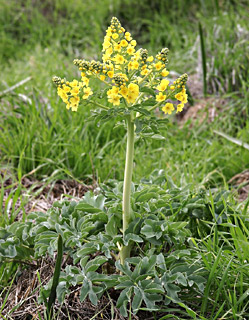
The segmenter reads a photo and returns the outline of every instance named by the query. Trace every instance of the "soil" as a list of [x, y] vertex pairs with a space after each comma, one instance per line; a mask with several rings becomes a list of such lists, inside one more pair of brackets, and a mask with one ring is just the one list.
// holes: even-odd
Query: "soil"
[[25, 215], [33, 211], [37, 211], [46, 212], [52, 205], [55, 201], [60, 200], [64, 198], [69, 196], [77, 199], [81, 199], [86, 192], [90, 190], [94, 190], [96, 188], [96, 184], [88, 185], [78, 182], [74, 180], [63, 180], [61, 179], [51, 183], [42, 182], [38, 180], [31, 176], [24, 176], [21, 180], [22, 191], [20, 195], [23, 199], [27, 199], [26, 203], [23, 208], [21, 208], [21, 201], [18, 199], [13, 208], [11, 207], [13, 206], [12, 199], [8, 200], [9, 194], [17, 189], [18, 183], [13, 178], [13, 174], [5, 170], [0, 171], [3, 182], [4, 191], [3, 204], [3, 209], [7, 204], [8, 209], [21, 210], [16, 218], [17, 220], [22, 217], [22, 209], [25, 211]]
[[237, 191], [238, 195], [238, 200], [241, 201], [246, 201], [244, 200], [248, 199], [249, 189], [249, 169], [247, 169], [231, 178], [228, 182], [228, 183], [232, 185], [235, 190]]

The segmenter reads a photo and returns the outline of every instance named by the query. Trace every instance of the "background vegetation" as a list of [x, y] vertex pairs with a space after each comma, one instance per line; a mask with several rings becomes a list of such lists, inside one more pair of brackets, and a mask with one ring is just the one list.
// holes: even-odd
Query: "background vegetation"
[[[137, 179], [150, 173], [151, 168], [163, 168], [167, 162], [173, 162], [168, 169], [169, 174], [174, 174], [178, 180], [188, 165], [186, 178], [201, 181], [206, 174], [216, 169], [223, 173], [228, 179], [248, 165], [247, 151], [228, 144], [223, 148], [224, 141], [213, 134], [212, 126], [234, 136], [241, 137], [246, 143], [248, 98], [247, 88], [248, 56], [246, 48], [248, 47], [247, 13], [244, 2], [216, 1], [175, 1], [171, 6], [165, 1], [121, 1], [93, 1], [74, 1], [70, 2], [60, 1], [1, 1], [1, 37], [0, 58], [2, 66], [2, 91], [29, 76], [33, 79], [16, 90], [15, 95], [11, 94], [2, 98], [1, 124], [3, 123], [1, 134], [1, 147], [3, 161], [21, 169], [23, 175], [43, 164], [42, 168], [35, 173], [39, 175], [49, 175], [57, 169], [68, 169], [77, 179], [82, 179], [87, 175], [92, 173], [92, 162], [102, 181], [109, 177], [121, 178], [123, 165], [124, 143], [120, 141], [123, 134], [122, 130], [113, 129], [113, 123], [100, 129], [94, 124], [81, 120], [89, 118], [89, 110], [82, 110], [76, 115], [66, 112], [59, 101], [50, 79], [55, 74], [70, 78], [78, 74], [71, 61], [76, 57], [98, 58], [101, 53], [101, 43], [105, 29], [113, 15], [117, 15], [132, 33], [139, 43], [154, 53], [165, 45], [171, 49], [169, 69], [176, 72], [201, 73], [200, 44], [197, 24], [201, 22], [205, 40], [207, 72], [207, 88], [209, 93], [224, 94], [233, 100], [229, 106], [220, 106], [221, 112], [226, 108], [226, 117], [212, 125], [206, 123], [198, 125], [198, 129], [189, 132], [189, 139], [182, 139], [188, 130], [190, 123], [180, 129], [172, 123], [172, 131], [165, 129], [166, 141], [153, 143], [154, 152], [143, 143], [139, 143], [136, 154], [144, 154], [144, 158], [136, 157], [137, 168], [135, 174]], [[186, 162], [192, 153], [192, 161]], [[231, 155], [230, 161], [226, 158], [226, 154]], [[139, 162], [146, 163], [146, 168]], [[117, 164], [115, 157], [120, 159]]]
[[[64, 76], [69, 79], [77, 76], [77, 71], [72, 62], [74, 58], [99, 59], [101, 54], [103, 36], [112, 16], [117, 16], [126, 29], [130, 31], [139, 44], [154, 54], [163, 47], [168, 47], [170, 52], [168, 69], [175, 74], [186, 72], [190, 75], [190, 98], [189, 112], [199, 106], [201, 110], [186, 119], [171, 117], [169, 125], [162, 132], [163, 140], [136, 141], [134, 182], [150, 178], [150, 173], [156, 169], [165, 169], [167, 179], [180, 188], [187, 186], [192, 190], [202, 189], [209, 194], [210, 189], [214, 194], [222, 190], [231, 190], [229, 180], [249, 167], [249, 134], [249, 98], [248, 87], [249, 53], [248, 2], [241, 0], [215, 0], [209, 1], [195, 0], [181, 1], [115, 0], [76, 1], [54, 0], [36, 1], [32, 0], [12, 1], [0, 0], [0, 60], [1, 70], [0, 93], [0, 156], [2, 184], [0, 202], [2, 209], [0, 216], [0, 225], [4, 227], [13, 222], [17, 217], [26, 218], [25, 205], [34, 194], [34, 190], [26, 192], [22, 177], [29, 175], [46, 185], [55, 183], [59, 179], [74, 179], [85, 183], [106, 182], [110, 179], [122, 180], [125, 151], [125, 133], [121, 127], [114, 127], [115, 121], [101, 126], [89, 119], [91, 110], [81, 107], [76, 114], [68, 112], [58, 97], [51, 80], [53, 75]], [[238, 249], [241, 243], [248, 243], [248, 226], [242, 225], [240, 231], [234, 232], [230, 249], [221, 257], [211, 245], [215, 229], [203, 240], [201, 255], [210, 273], [205, 293], [206, 299], [219, 288], [221, 306], [224, 301], [223, 319], [242, 319], [248, 310], [247, 304], [238, 297], [244, 295], [248, 281], [248, 272], [244, 269], [248, 258], [246, 249]], [[12, 280], [18, 263], [4, 263], [0, 270], [0, 277], [3, 287]], [[236, 256], [226, 271], [231, 283], [222, 278], [220, 288], [211, 265], [215, 260], [222, 275], [223, 264]], [[238, 205], [230, 192], [232, 211], [242, 210], [246, 214], [248, 204]], [[237, 140], [230, 141], [216, 132], [222, 132]], [[26, 79], [25, 83], [12, 90], [12, 86]], [[205, 315], [206, 305], [202, 305], [201, 313]], [[240, 279], [237, 275], [237, 268], [241, 268]], [[12, 183], [5, 183], [10, 176]], [[204, 44], [201, 48], [201, 38]], [[22, 203], [16, 208], [18, 202]]]

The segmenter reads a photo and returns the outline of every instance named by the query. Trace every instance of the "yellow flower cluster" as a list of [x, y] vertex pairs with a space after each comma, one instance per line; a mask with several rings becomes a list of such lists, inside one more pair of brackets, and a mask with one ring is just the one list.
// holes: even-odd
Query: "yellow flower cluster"
[[[66, 105], [67, 110], [68, 109], [72, 109], [72, 111], [77, 111], [80, 99], [79, 95], [81, 90], [84, 85], [83, 82], [80, 82], [76, 80], [71, 81], [73, 82], [66, 81], [58, 77], [54, 77], [53, 80], [57, 85], [57, 92], [58, 94]], [[82, 89], [86, 91], [86, 88]]]
[[120, 87], [113, 86], [112, 89], [111, 89], [107, 91], [108, 101], [114, 105], [119, 105], [120, 103], [120, 98], [122, 97], [130, 104], [136, 103], [135, 102], [136, 100], [139, 95], [139, 87], [137, 84], [131, 83], [127, 86], [129, 87], [124, 86], [124, 85], [119, 88]]
[[185, 85], [182, 89], [182, 91], [176, 94], [175, 97], [179, 102], [180, 100], [180, 102], [177, 106], [177, 113], [182, 111], [184, 107], [184, 105], [188, 102], [187, 97], [188, 99], [188, 95], [186, 93]]
[[80, 99], [87, 99], [94, 94], [89, 86], [89, 79], [94, 78], [99, 80], [110, 88], [106, 92], [106, 96], [109, 103], [114, 106], [118, 106], [122, 103], [126, 108], [136, 103], [140, 103], [154, 96], [149, 93], [151, 89], [154, 91], [155, 99], [155, 104], [151, 106], [150, 111], [157, 107], [162, 107], [162, 111], [166, 114], [171, 114], [174, 109], [173, 103], [169, 102], [165, 103], [166, 100], [177, 100], [181, 102], [177, 105], [177, 112], [181, 112], [187, 100], [187, 96], [185, 86], [187, 79], [186, 73], [172, 83], [166, 78], [170, 73], [166, 68], [168, 52], [167, 48], [162, 49], [155, 57], [149, 56], [147, 50], [141, 48], [136, 50], [137, 43], [131, 36], [121, 25], [118, 19], [114, 17], [106, 31], [103, 44], [103, 49], [102, 62], [93, 60], [89, 61], [78, 59], [74, 59], [74, 64], [78, 67], [81, 72], [81, 81], [67, 82], [63, 83], [63, 80], [57, 81], [60, 78], [55, 77], [54, 81], [58, 88], [58, 94], [66, 104], [68, 109], [77, 110]]
[[82, 77], [82, 81], [74, 80], [70, 82], [65, 80], [58, 77], [53, 77], [53, 81], [57, 86], [57, 93], [64, 103], [66, 103], [66, 107], [69, 111], [70, 108], [73, 111], [77, 111], [80, 100], [80, 95], [83, 91], [83, 95], [82, 98], [85, 99], [89, 99], [87, 98], [93, 94], [93, 93], [90, 87], [88, 87], [89, 79], [88, 79], [83, 76]]

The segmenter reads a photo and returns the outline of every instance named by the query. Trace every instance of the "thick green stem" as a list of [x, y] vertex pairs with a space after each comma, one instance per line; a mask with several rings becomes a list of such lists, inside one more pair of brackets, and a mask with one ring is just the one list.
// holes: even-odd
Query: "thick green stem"
[[[124, 175], [123, 196], [123, 201], [122, 205], [123, 215], [123, 234], [128, 227], [128, 226], [131, 220], [131, 210], [130, 197], [131, 193], [132, 173], [133, 169], [134, 147], [134, 123], [131, 118], [131, 116], [130, 116], [128, 117], [127, 118], [127, 145], [126, 154], [125, 171]], [[130, 246], [123, 246], [120, 252], [120, 259], [122, 264], [124, 263], [125, 259], [129, 257], [130, 253]]]

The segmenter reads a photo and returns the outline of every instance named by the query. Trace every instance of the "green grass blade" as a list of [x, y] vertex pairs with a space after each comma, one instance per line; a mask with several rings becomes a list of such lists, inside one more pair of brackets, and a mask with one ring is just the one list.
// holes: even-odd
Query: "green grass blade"
[[242, 141], [236, 138], [230, 136], [222, 132], [215, 130], [213, 130], [213, 132], [221, 136], [231, 142], [239, 146], [241, 146], [246, 149], [249, 150], [249, 144], [245, 143]]
[[48, 319], [50, 319], [52, 308], [53, 305], [56, 299], [56, 289], [58, 285], [59, 281], [61, 266], [63, 254], [63, 242], [62, 237], [59, 233], [58, 240], [58, 245], [57, 243], [58, 249], [57, 256], [54, 274], [51, 290], [50, 297], [49, 295], [47, 314], [48, 312]]
[[[215, 311], [215, 307], [216, 308], [219, 297], [222, 290], [223, 288], [224, 290], [224, 285], [227, 278], [227, 276], [231, 263], [233, 259], [233, 257], [232, 257], [229, 262], [223, 274], [221, 281], [220, 280], [219, 285], [215, 300], [213, 308], [211, 315], [212, 320], [214, 318], [212, 318]], [[218, 313], [219, 314], [221, 311]], [[224, 305], [223, 306], [224, 308]]]
[[202, 62], [203, 82], [203, 93], [205, 97], [207, 93], [207, 75], [206, 60], [205, 43], [204, 41], [203, 30], [201, 23], [199, 21], [199, 28], [200, 44], [201, 48]]
[[213, 280], [214, 282], [214, 277], [217, 270], [218, 265], [222, 254], [222, 246], [219, 250], [215, 260], [211, 269], [210, 272], [207, 282], [206, 287], [204, 291], [204, 295], [202, 304], [201, 309], [201, 314], [205, 314], [207, 307], [207, 305], [209, 297], [210, 290]]

